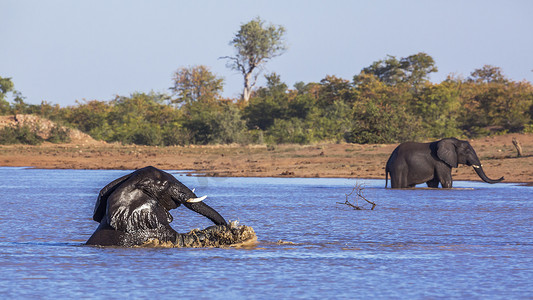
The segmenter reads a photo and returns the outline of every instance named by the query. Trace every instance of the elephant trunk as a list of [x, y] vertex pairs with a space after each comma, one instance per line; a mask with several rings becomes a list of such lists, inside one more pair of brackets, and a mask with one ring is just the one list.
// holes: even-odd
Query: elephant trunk
[[216, 211], [212, 208], [206, 204], [202, 202], [184, 202], [183, 205], [189, 209], [206, 217], [212, 221], [217, 225], [225, 225], [227, 224], [224, 218]]
[[481, 165], [473, 165], [474, 170], [475, 170], [478, 175], [484, 182], [492, 184], [501, 182], [504, 178], [503, 176], [497, 180], [491, 179], [486, 175]]
[[199, 197], [194, 193], [194, 188], [192, 191], [185, 186], [178, 182], [180, 184], [175, 184], [170, 191], [171, 196], [174, 201], [178, 206], [182, 204], [189, 209], [197, 213], [206, 217], [212, 221], [217, 225], [225, 225], [227, 224], [225, 220], [219, 213], [209, 206], [202, 201], [206, 199], [207, 196]]

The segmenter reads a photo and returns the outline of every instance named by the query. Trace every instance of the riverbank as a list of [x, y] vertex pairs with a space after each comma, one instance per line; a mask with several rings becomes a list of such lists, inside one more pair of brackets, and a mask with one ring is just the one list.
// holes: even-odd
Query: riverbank
[[[38, 168], [77, 169], [136, 169], [149, 165], [168, 170], [190, 170], [197, 174], [212, 176], [251, 177], [323, 177], [374, 178], [383, 179], [385, 175], [385, 164], [390, 154], [397, 145], [322, 144], [310, 145], [252, 145], [246, 146], [236, 145], [185, 146], [165, 147], [127, 146], [91, 141], [79, 141], [71, 144], [54, 144], [46, 143], [38, 146], [16, 145], [0, 145], [0, 166], [25, 166]], [[470, 141], [480, 158], [488, 177], [495, 178], [505, 176], [505, 182], [533, 183], [533, 134], [513, 134], [478, 139]], [[480, 180], [471, 167], [461, 166], [452, 172], [454, 180]], [[517, 152], [512, 143], [513, 137], [519, 140], [523, 150], [523, 157], [517, 157]]]

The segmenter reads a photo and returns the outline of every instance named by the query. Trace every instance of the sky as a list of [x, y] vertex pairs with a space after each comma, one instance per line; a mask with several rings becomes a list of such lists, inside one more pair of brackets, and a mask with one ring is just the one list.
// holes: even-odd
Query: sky
[[[465, 1], [457, 0], [435, 1], [420, 0], [384, 1], [331, 0], [327, 1], [303, 0], [247, 0], [205, 1], [151, 0], [0, 0], [0, 77], [10, 77], [28, 104], [40, 104], [43, 100], [64, 107], [92, 100], [109, 101], [118, 96], [128, 96], [136, 92], [151, 92], [170, 93], [173, 73], [179, 68], [200, 65], [208, 66], [212, 73], [224, 79], [223, 97], [238, 98], [242, 92], [243, 80], [242, 75], [226, 67], [226, 61], [219, 57], [234, 55], [234, 49], [229, 43], [242, 25], [259, 16], [266, 24], [282, 25], [286, 30], [285, 40], [289, 48], [283, 55], [274, 58], [265, 65], [264, 74], [277, 73], [290, 88], [297, 82], [319, 82], [329, 74], [350, 80], [364, 68], [391, 55], [399, 59], [424, 51], [433, 58], [439, 71], [431, 75], [431, 81], [438, 83], [451, 74], [466, 78], [475, 70], [487, 65], [500, 67], [506, 77], [512, 80], [533, 82], [533, 0], [475, 0]], [[260, 76], [259, 86], [264, 84], [264, 76]]]

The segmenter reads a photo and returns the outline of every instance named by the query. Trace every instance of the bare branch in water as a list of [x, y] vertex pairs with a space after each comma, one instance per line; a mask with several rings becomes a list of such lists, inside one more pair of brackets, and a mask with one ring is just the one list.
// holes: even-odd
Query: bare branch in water
[[[376, 204], [372, 201], [368, 200], [364, 194], [364, 190], [365, 188], [361, 183], [357, 182], [351, 192], [347, 194], [345, 194], [346, 198], [345, 202], [344, 203], [340, 202], [336, 202], [339, 204], [344, 204], [349, 206], [355, 209], [356, 210], [363, 210], [362, 206], [358, 206], [358, 199], [361, 199], [372, 205], [371, 210], [375, 209]], [[354, 204], [350, 202], [350, 198], [353, 194], [355, 199], [355, 204]]]

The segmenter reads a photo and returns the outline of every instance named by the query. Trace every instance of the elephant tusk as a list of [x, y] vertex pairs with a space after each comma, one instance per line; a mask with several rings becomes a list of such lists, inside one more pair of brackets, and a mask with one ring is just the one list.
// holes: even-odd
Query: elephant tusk
[[208, 197], [206, 196], [202, 196], [204, 197], [195, 198], [191, 198], [185, 201], [191, 203], [200, 202], [206, 199]]
[[192, 190], [193, 194], [195, 192], [195, 188], [193, 188]]
[[477, 169], [481, 168], [481, 166], [476, 165], [472, 165], [473, 167]]

